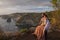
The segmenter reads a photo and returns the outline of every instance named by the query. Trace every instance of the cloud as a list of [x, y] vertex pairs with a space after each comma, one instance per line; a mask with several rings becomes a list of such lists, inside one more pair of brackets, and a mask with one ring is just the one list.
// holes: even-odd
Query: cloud
[[41, 12], [50, 11], [54, 9], [52, 7], [44, 6], [35, 6], [37, 7], [33, 6], [22, 6], [24, 7], [20, 6], [15, 6], [17, 7], [13, 7], [1, 8], [0, 11], [1, 14], [9, 14], [17, 12]]
[[31, 6], [37, 6], [46, 5], [46, 4], [50, 5], [49, 0], [0, 0], [1, 2], [0, 3], [3, 3], [1, 4], [0, 5], [3, 6], [7, 6], [5, 7], [10, 6], [14, 6], [18, 5], [23, 6], [28, 6], [26, 5]]
[[[41, 11], [41, 9], [44, 9], [45, 6], [48, 6], [50, 8], [49, 6], [52, 6], [50, 2], [49, 1], [51, 0], [0, 0], [0, 14], [8, 14], [16, 12], [37, 12]], [[40, 7], [42, 6], [42, 8], [39, 8]], [[49, 10], [50, 10], [50, 9], [49, 8]], [[43, 11], [45, 10], [42, 10]]]

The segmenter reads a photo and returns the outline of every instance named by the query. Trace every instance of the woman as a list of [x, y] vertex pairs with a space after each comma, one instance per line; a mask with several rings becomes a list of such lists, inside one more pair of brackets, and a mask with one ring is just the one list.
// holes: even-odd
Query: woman
[[39, 24], [36, 28], [35, 32], [33, 33], [37, 36], [37, 40], [43, 40], [44, 30], [44, 28], [46, 24], [47, 15], [44, 13], [43, 12], [41, 20]]

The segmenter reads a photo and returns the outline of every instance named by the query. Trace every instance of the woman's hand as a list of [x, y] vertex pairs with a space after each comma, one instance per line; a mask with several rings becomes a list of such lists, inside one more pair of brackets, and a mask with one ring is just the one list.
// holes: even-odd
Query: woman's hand
[[43, 29], [43, 34], [44, 36], [45, 29]]

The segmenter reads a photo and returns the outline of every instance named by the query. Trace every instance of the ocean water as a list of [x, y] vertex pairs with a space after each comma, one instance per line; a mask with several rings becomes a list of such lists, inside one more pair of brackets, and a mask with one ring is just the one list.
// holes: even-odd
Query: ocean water
[[14, 32], [18, 31], [18, 27], [16, 26], [15, 25], [16, 22], [12, 19], [11, 20], [10, 24], [9, 22], [8, 24], [7, 19], [2, 19], [0, 16], [0, 30], [4, 31], [5, 32]]

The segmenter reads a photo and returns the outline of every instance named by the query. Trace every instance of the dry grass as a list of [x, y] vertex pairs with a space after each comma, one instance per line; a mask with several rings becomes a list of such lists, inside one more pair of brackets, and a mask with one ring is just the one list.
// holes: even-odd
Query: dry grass
[[[24, 33], [26, 32], [23, 33], [25, 34], [18, 33], [14, 33], [14, 35], [10, 34], [9, 35], [7, 34], [9, 36], [4, 35], [0, 35], [0, 40], [35, 40], [37, 39], [33, 36], [35, 35], [31, 35], [33, 34], [29, 31], [29, 32]], [[52, 32], [49, 32], [48, 35], [48, 40], [60, 40], [60, 32], [56, 31]]]

